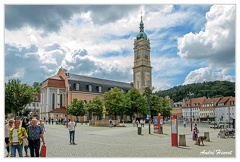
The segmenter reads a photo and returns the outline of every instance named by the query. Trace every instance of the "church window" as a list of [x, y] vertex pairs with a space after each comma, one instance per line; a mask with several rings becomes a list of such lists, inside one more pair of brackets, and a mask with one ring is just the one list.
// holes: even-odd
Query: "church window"
[[89, 92], [92, 92], [92, 85], [89, 85], [88, 88]]
[[98, 92], [101, 93], [102, 91], [102, 86], [98, 86]]
[[141, 58], [140, 57], [140, 49], [138, 49], [137, 52], [137, 59]]
[[52, 97], [52, 109], [56, 108], [55, 107], [55, 94], [53, 92]]
[[148, 59], [148, 51], [146, 50], [145, 49], [144, 54], [145, 59]]
[[64, 106], [63, 105], [63, 96], [64, 95], [60, 94], [60, 107]]
[[79, 90], [79, 84], [77, 82], [75, 85], [76, 90]]

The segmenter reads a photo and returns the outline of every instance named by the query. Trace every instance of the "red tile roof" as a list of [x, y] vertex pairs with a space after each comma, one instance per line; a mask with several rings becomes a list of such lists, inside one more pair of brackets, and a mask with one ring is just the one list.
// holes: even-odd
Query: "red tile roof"
[[41, 87], [41, 89], [45, 87], [54, 87], [61, 88], [65, 88], [65, 82], [63, 78], [59, 76], [55, 76], [51, 77], [44, 81]]

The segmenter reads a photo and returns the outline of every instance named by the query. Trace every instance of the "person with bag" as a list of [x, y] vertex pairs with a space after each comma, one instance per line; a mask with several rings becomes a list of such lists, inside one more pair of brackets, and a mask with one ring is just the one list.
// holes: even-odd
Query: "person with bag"
[[[27, 131], [27, 127], [29, 126], [29, 119], [26, 117], [24, 117], [22, 123], [22, 127], [26, 129]], [[28, 147], [29, 149], [28, 145], [28, 141], [27, 141], [23, 143], [25, 153], [25, 157], [29, 157], [28, 152]], [[27, 138], [26, 140], [28, 140]]]
[[197, 126], [196, 122], [194, 125], [193, 132], [193, 139], [195, 142], [195, 144], [197, 144], [197, 140], [199, 131], [197, 127]]
[[11, 150], [11, 157], [16, 157], [16, 149], [18, 152], [19, 157], [23, 157], [22, 153], [23, 143], [23, 139], [28, 137], [28, 135], [25, 129], [26, 128], [20, 127], [20, 120], [15, 120], [14, 125], [14, 127], [10, 129], [9, 138], [9, 143]]
[[39, 157], [40, 145], [40, 137], [42, 140], [44, 146], [45, 144], [45, 142], [43, 134], [43, 130], [41, 126], [39, 125], [37, 125], [37, 119], [35, 118], [33, 118], [31, 122], [31, 126], [30, 124], [27, 130], [28, 136], [28, 137], [30, 152], [31, 157]]

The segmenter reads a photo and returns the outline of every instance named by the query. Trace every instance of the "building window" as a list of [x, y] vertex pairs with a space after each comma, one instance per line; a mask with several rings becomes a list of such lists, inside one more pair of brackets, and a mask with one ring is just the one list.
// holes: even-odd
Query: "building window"
[[145, 49], [144, 54], [145, 59], [148, 59], [148, 51], [146, 50]]
[[56, 108], [55, 107], [55, 94], [53, 92], [52, 97], [52, 109]]
[[140, 57], [140, 49], [138, 49], [137, 52], [137, 59], [141, 58]]
[[89, 85], [88, 88], [89, 92], [92, 92], [92, 85]]
[[99, 93], [103, 92], [102, 91], [102, 87], [100, 86], [97, 87]]
[[76, 90], [79, 90], [79, 84], [77, 82], [75, 85]]
[[60, 107], [64, 106], [63, 105], [63, 96], [64, 95], [60, 94]]

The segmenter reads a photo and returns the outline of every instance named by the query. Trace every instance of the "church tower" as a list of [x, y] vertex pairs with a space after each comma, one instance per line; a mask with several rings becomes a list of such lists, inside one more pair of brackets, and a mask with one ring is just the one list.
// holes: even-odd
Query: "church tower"
[[144, 24], [142, 20], [142, 15], [141, 17], [140, 27], [140, 31], [134, 41], [134, 60], [133, 75], [134, 87], [140, 91], [142, 94], [145, 87], [149, 87], [152, 88], [152, 69], [150, 59], [150, 42], [145, 32], [144, 31]]

